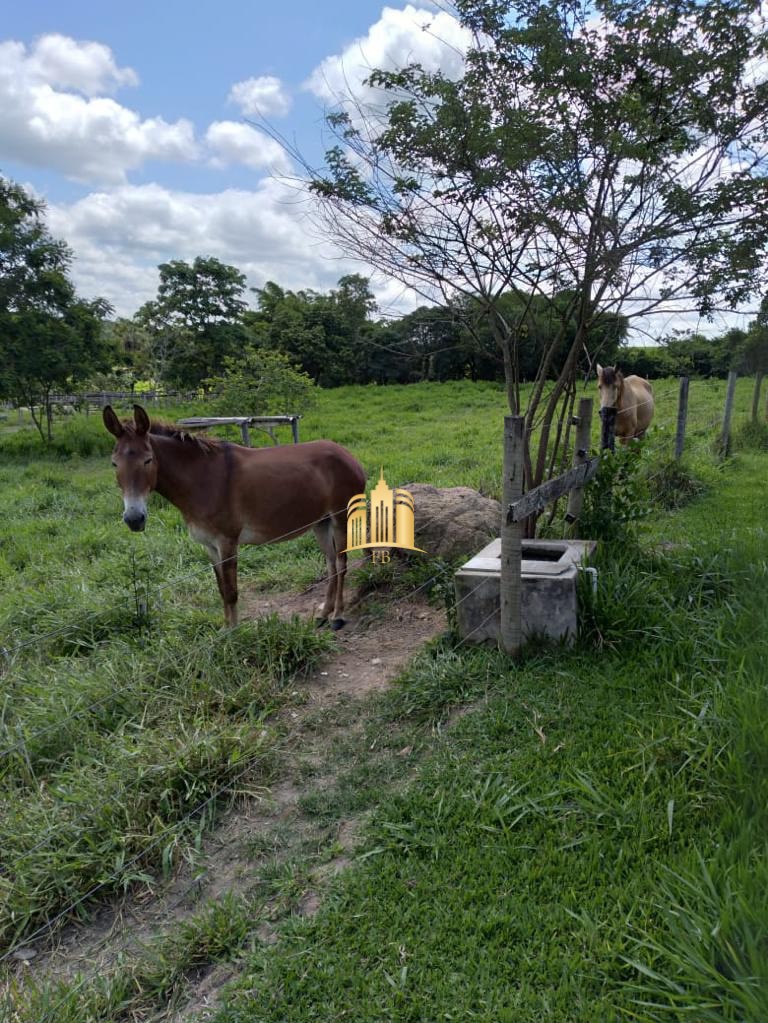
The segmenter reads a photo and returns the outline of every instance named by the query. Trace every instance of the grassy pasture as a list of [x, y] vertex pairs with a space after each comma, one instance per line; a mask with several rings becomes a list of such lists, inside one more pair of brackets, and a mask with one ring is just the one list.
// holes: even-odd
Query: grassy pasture
[[[492, 653], [440, 645], [420, 655], [392, 694], [372, 708], [370, 727], [421, 729], [425, 751], [416, 781], [393, 796], [374, 786], [374, 817], [357, 866], [336, 886], [316, 922], [289, 922], [278, 950], [255, 949], [219, 1020], [644, 1019], [767, 1019], [765, 868], [766, 819], [765, 587], [767, 456], [741, 452], [725, 471], [713, 464], [710, 449], [723, 404], [723, 381], [691, 382], [688, 460], [711, 492], [678, 513], [657, 512], [640, 527], [646, 550], [660, 541], [682, 545], [664, 554], [603, 554], [597, 600], [585, 594], [584, 634], [573, 651], [532, 651], [519, 669]], [[0, 681], [0, 941], [5, 950], [23, 942], [97, 885], [101, 896], [170, 869], [217, 812], [216, 796], [269, 784], [275, 769], [270, 713], [285, 699], [286, 684], [324, 654], [329, 638], [300, 623], [259, 622], [222, 634], [220, 602], [202, 549], [187, 537], [176, 511], [155, 496], [147, 534], [134, 537], [119, 522], [120, 503], [106, 456], [112, 443], [94, 416], [61, 425], [58, 454], [42, 455], [32, 431], [0, 432], [0, 643], [13, 653]], [[302, 440], [326, 435], [350, 447], [373, 477], [381, 464], [390, 483], [464, 484], [499, 497], [504, 394], [498, 386], [459, 384], [326, 391], [301, 425]], [[246, 905], [213, 909], [175, 950], [166, 974], [198, 963], [194, 947], [214, 945], [207, 962], [253, 946]], [[312, 540], [242, 552], [243, 578], [256, 586], [303, 585], [323, 570]], [[110, 992], [57, 994], [56, 1019], [117, 1019], [136, 993], [118, 976]], [[677, 381], [659, 381], [657, 427], [643, 453], [649, 477], [672, 451]], [[437, 746], [426, 738], [456, 707], [474, 707]], [[166, 973], [135, 982], [161, 1006]], [[751, 401], [751, 381], [739, 383], [735, 421], [744, 420]], [[346, 792], [357, 790], [365, 761], [350, 767]], [[47, 1018], [35, 994], [21, 1019]], [[332, 809], [312, 803], [313, 814], [344, 812], [343, 792]]]

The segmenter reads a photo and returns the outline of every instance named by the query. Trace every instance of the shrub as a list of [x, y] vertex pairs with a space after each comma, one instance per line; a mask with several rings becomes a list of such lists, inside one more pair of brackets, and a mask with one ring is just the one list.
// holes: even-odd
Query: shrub
[[314, 401], [314, 385], [308, 375], [292, 364], [287, 356], [282, 353], [249, 347], [241, 357], [224, 359], [225, 373], [221, 376], [208, 379], [205, 384], [218, 394], [213, 404], [213, 412], [217, 415], [273, 415], [304, 412]]
[[605, 449], [601, 454], [600, 464], [597, 475], [590, 485], [585, 488], [583, 506], [579, 524], [580, 534], [593, 539], [611, 542], [624, 541], [631, 535], [633, 523], [650, 514], [651, 506], [647, 481], [642, 473], [642, 443], [634, 443], [625, 447], [618, 447], [615, 453]]
[[108, 455], [115, 441], [104, 428], [100, 413], [91, 416], [77, 415], [72, 417], [58, 428], [50, 443], [45, 443], [38, 432], [32, 428], [20, 430], [2, 437], [0, 441], [0, 450], [3, 455], [26, 460], [47, 457], [53, 454], [65, 458], [73, 456], [90, 457], [97, 455]]

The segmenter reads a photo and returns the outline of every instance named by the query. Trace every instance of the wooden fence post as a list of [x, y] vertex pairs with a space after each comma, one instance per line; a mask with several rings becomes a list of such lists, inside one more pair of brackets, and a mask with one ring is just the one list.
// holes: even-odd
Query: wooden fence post
[[761, 389], [764, 373], [758, 370], [756, 374], [755, 385], [753, 394], [752, 413], [751, 417], [753, 422], [757, 422], [759, 415], [759, 406]]
[[242, 422], [240, 425], [242, 440], [244, 446], [250, 447], [250, 440], [249, 427], [247, 422]]
[[[572, 464], [573, 468], [582, 464], [589, 458], [591, 442], [591, 434], [593, 403], [593, 398], [581, 398], [579, 403], [578, 414], [576, 421], [576, 431], [575, 446]], [[577, 521], [581, 513], [583, 502], [583, 487], [577, 487], [570, 492], [565, 517], [566, 522], [573, 524]]]
[[513, 657], [519, 657], [522, 644], [521, 612], [522, 536], [520, 522], [510, 521], [509, 506], [521, 498], [523, 485], [525, 421], [521, 416], [504, 416], [504, 450], [501, 538], [500, 605], [500, 643], [502, 651]]
[[679, 400], [677, 418], [677, 422], [675, 444], [675, 460], [680, 460], [683, 453], [687, 419], [688, 403], [689, 377], [683, 376], [680, 380]]
[[728, 457], [730, 450], [730, 429], [737, 376], [736, 370], [731, 370], [728, 376], [725, 405], [722, 428], [720, 440], [720, 455], [724, 458]]
[[601, 421], [601, 435], [600, 446], [601, 450], [606, 450], [615, 451], [615, 425], [617, 413], [617, 408], [604, 407], [600, 409], [599, 414]]

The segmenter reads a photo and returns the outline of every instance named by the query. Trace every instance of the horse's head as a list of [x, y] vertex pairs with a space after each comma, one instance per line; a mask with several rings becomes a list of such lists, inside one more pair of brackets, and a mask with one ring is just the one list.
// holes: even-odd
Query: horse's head
[[615, 409], [619, 407], [623, 386], [624, 378], [618, 367], [603, 367], [598, 364], [597, 369], [598, 375], [597, 379], [600, 398], [600, 409], [611, 408]]
[[103, 418], [106, 429], [116, 437], [116, 442], [112, 455], [112, 464], [116, 469], [117, 481], [123, 495], [124, 507], [123, 519], [132, 531], [143, 531], [148, 517], [147, 505], [148, 494], [155, 487], [157, 479], [157, 461], [149, 440], [150, 420], [145, 410], [140, 405], [134, 405], [134, 424], [121, 422], [110, 405], [103, 409]]

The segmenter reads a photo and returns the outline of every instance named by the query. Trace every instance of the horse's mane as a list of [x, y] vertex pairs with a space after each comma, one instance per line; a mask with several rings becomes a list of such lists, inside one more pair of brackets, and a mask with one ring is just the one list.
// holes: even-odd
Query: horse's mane
[[[206, 434], [192, 433], [181, 429], [175, 424], [165, 421], [152, 419], [150, 425], [150, 434], [170, 438], [179, 442], [193, 444], [203, 453], [212, 453], [220, 449], [223, 442], [219, 439]], [[130, 432], [135, 432], [135, 424], [131, 419], [122, 422], [123, 428]]]

